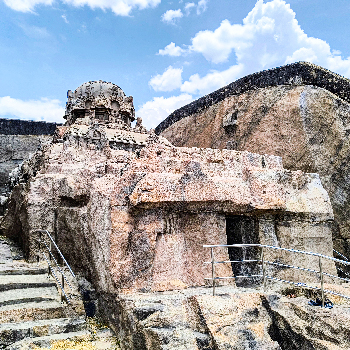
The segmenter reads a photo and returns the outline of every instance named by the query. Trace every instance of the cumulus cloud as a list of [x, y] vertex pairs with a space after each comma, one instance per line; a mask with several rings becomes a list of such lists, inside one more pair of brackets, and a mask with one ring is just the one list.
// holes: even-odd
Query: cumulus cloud
[[178, 96], [173, 96], [168, 98], [160, 97], [156, 97], [152, 100], [147, 102], [143, 105], [140, 108], [136, 113], [136, 117], [141, 117], [143, 120], [143, 124], [148, 128], [154, 128], [170, 114], [175, 110], [189, 103], [194, 100], [190, 94], [182, 94]]
[[51, 99], [43, 98], [39, 100], [29, 100], [25, 101], [20, 99], [11, 98], [9, 95], [4, 97], [0, 97], [0, 114], [1, 116], [27, 120], [42, 120], [54, 122], [64, 122], [63, 116], [65, 112], [65, 110], [60, 101], [56, 99]]
[[185, 51], [185, 50], [178, 46], [176, 46], [174, 42], [171, 42], [171, 43], [164, 48], [165, 49], [160, 49], [158, 53], [160, 55], [178, 56], [181, 56]]
[[266, 3], [262, 0], [258, 0], [255, 6], [244, 19], [242, 24], [232, 24], [227, 20], [223, 20], [219, 27], [213, 31], [207, 30], [198, 32], [192, 39], [191, 51], [202, 54], [207, 60], [215, 64], [232, 61], [236, 64], [223, 71], [212, 71], [202, 78], [197, 74], [191, 76], [181, 87], [181, 91], [193, 93], [200, 92], [200, 93], [209, 92], [247, 74], [297, 61], [309, 61], [327, 68], [350, 78], [350, 57], [343, 58], [338, 50], [331, 50], [330, 45], [324, 40], [308, 36], [302, 29], [298, 23], [295, 13], [284, 0], [273, 0]]
[[238, 24], [231, 25], [228, 20], [224, 20], [219, 27], [214, 31], [207, 30], [198, 32], [192, 40], [191, 50], [202, 54], [209, 61], [216, 63], [227, 61], [233, 49], [243, 49], [243, 46], [252, 46], [250, 41], [254, 38], [254, 34], [249, 27]]
[[164, 13], [161, 18], [163, 22], [170, 24], [174, 24], [175, 23], [175, 19], [183, 17], [183, 13], [182, 13], [181, 9], [177, 9], [179, 10], [169, 10]]
[[204, 12], [207, 8], [207, 4], [208, 0], [200, 0], [197, 5], [197, 13], [198, 15]]
[[[98, 8], [104, 10], [110, 9], [117, 15], [128, 16], [132, 10], [136, 8], [140, 9], [144, 9], [150, 7], [155, 7], [162, 1], [160, 0], [95, 0], [61, 0], [65, 3], [71, 5], [75, 7], [88, 6], [93, 9]], [[53, 0], [4, 0], [6, 5], [14, 10], [24, 12], [33, 12], [35, 7], [38, 5], [52, 5]]]
[[35, 7], [38, 5], [52, 5], [53, 1], [54, 0], [4, 0], [5, 4], [12, 9], [16, 11], [25, 12], [33, 12]]
[[186, 3], [184, 7], [184, 8], [186, 15], [190, 15], [188, 14], [190, 13], [192, 8], [196, 6], [195, 3], [191, 2], [190, 3]]
[[171, 91], [180, 87], [182, 83], [182, 68], [174, 68], [170, 65], [164, 72], [163, 74], [159, 74], [150, 79], [149, 85], [156, 91]]
[[218, 88], [226, 85], [237, 79], [238, 76], [241, 76], [244, 66], [241, 64], [237, 65], [234, 65], [226, 70], [222, 71], [212, 71], [202, 78], [197, 74], [190, 76], [189, 80], [183, 83], [181, 87], [181, 91], [194, 94], [199, 94], [203, 95], [212, 92]]

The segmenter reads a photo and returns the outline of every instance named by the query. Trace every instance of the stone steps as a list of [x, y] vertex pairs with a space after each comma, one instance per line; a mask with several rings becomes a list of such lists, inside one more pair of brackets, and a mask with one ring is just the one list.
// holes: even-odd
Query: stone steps
[[12, 251], [15, 251], [16, 256], [20, 256], [18, 249], [14, 250], [9, 240], [4, 241], [0, 236], [0, 349], [13, 350], [39, 348], [50, 349], [55, 342], [62, 342], [60, 349], [73, 347], [75, 343], [83, 345], [78, 349], [116, 349], [113, 334], [103, 331], [96, 331], [85, 319], [84, 307], [77, 286], [71, 281], [73, 291], [66, 285], [66, 292], [71, 301], [69, 305], [60, 302], [60, 295], [54, 279], [47, 274], [48, 270], [46, 264], [34, 264], [28, 263], [23, 260], [14, 260]]
[[81, 331], [55, 334], [46, 336], [31, 338], [26, 338], [20, 341], [14, 343], [8, 346], [7, 346], [6, 350], [20, 350], [31, 349], [34, 345], [38, 347], [50, 348], [53, 341], [57, 341], [70, 339], [68, 340], [83, 340], [87, 341], [91, 339], [91, 333], [87, 330], [83, 330]]
[[0, 267], [0, 273], [1, 277], [3, 275], [7, 276], [12, 275], [34, 275], [47, 274], [48, 270], [47, 268], [37, 268], [33, 267], [29, 268], [24, 268], [14, 267], [10, 268], [7, 266], [2, 269], [1, 264]]
[[31, 274], [28, 273], [24, 274], [14, 274], [12, 270], [10, 274], [0, 274], [0, 306], [1, 304], [2, 296], [2, 292], [19, 289], [24, 289], [23, 290], [27, 289], [32, 290], [35, 288], [41, 288], [56, 287], [56, 283], [52, 280], [49, 279], [47, 274], [38, 274], [37, 272], [43, 270], [39, 269], [40, 270], [31, 270]]
[[71, 319], [69, 318], [62, 318], [58, 319], [48, 319], [35, 321], [31, 321], [15, 323], [10, 323], [0, 324], [0, 349], [20, 341], [26, 338], [30, 338], [48, 336], [61, 333], [70, 333], [75, 332], [82, 331], [86, 329], [86, 323], [84, 318]]
[[20, 304], [22, 299], [24, 303], [25, 302], [30, 302], [51, 301], [58, 301], [59, 297], [57, 289], [55, 285], [53, 286], [45, 287], [41, 286], [37, 286], [33, 288], [11, 289], [0, 292], [0, 311], [2, 306], [14, 304]]
[[69, 310], [58, 301], [39, 301], [35, 302], [30, 302], [19, 304], [2, 306], [0, 309], [0, 323], [15, 322], [23, 322], [33, 320], [50, 319], [67, 317], [70, 314]]

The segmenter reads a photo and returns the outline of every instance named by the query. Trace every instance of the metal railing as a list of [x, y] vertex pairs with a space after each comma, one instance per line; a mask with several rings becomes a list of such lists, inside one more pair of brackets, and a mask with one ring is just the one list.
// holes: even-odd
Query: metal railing
[[[341, 274], [341, 275], [345, 276], [350, 277], [350, 275], [349, 270], [350, 270], [348, 266], [348, 271], [344, 271], [341, 267], [338, 266], [338, 264], [336, 264], [336, 268]], [[349, 261], [349, 259], [345, 256], [336, 250], [334, 248], [333, 251], [336, 255], [341, 256], [344, 260]]]
[[[325, 302], [325, 294], [330, 294], [339, 296], [350, 300], [350, 297], [336, 292], [324, 289], [324, 275], [332, 278], [350, 282], [350, 278], [339, 277], [323, 271], [322, 260], [323, 259], [329, 260], [342, 265], [350, 266], [350, 262], [342, 260], [332, 257], [317, 253], [309, 252], [293, 249], [283, 248], [274, 246], [258, 244], [234, 244], [230, 245], [203, 245], [204, 248], [211, 248], [211, 261], [206, 261], [205, 264], [211, 264], [211, 278], [204, 278], [207, 280], [212, 280], [213, 295], [215, 295], [215, 280], [226, 279], [249, 278], [261, 277], [263, 281], [264, 291], [266, 291], [266, 286], [267, 280], [272, 280], [292, 284], [298, 287], [302, 287], [321, 291], [322, 305], [324, 308]], [[303, 254], [318, 257], [319, 263], [319, 269], [317, 270], [277, 262], [273, 262], [266, 260], [264, 251], [265, 249], [283, 251], [299, 254]], [[320, 281], [320, 287], [310, 286], [303, 282], [296, 282], [267, 275], [267, 265], [275, 266], [300, 270], [310, 272], [319, 275]], [[221, 277], [216, 276], [215, 268], [215, 264], [226, 263], [250, 263], [252, 262], [256, 262], [261, 264], [262, 270], [262, 274], [245, 275]], [[214, 248], [244, 248], [247, 247], [256, 247], [261, 248], [261, 254], [260, 259], [235, 260], [215, 261]]]
[[[39, 253], [37, 256], [37, 261], [39, 264], [40, 258], [40, 252], [48, 264], [48, 276], [52, 275], [55, 279], [57, 283], [60, 288], [61, 294], [61, 303], [64, 299], [70, 305], [70, 300], [67, 295], [64, 289], [65, 287], [65, 281], [70, 289], [73, 289], [71, 285], [57, 261], [52, 251], [52, 246], [54, 246], [59, 255], [64, 263], [64, 264], [68, 269], [73, 278], [77, 278], [74, 273], [50, 234], [47, 230], [34, 230], [33, 233], [39, 233], [39, 241], [38, 239], [39, 247]], [[61, 279], [57, 277], [55, 272], [55, 268], [59, 271], [61, 275]], [[43, 234], [49, 238], [49, 244], [46, 243], [45, 239], [43, 239]], [[44, 245], [48, 253], [49, 253], [47, 257], [46, 253], [42, 249]], [[55, 264], [55, 267], [52, 266], [52, 260]]]

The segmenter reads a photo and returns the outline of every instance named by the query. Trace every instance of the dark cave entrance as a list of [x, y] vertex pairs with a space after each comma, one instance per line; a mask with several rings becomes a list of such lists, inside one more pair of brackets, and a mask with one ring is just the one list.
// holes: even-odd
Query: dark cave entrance
[[[228, 245], [235, 244], [259, 244], [259, 227], [257, 218], [248, 216], [238, 215], [240, 216], [230, 216], [226, 217], [226, 227], [227, 243]], [[256, 247], [233, 247], [228, 249], [230, 261], [253, 260], [260, 259], [260, 248]], [[261, 269], [259, 263], [255, 262], [236, 263], [232, 261], [231, 265], [234, 276], [251, 275], [255, 275], [260, 274]], [[257, 277], [253, 278], [236, 278], [236, 285], [242, 287], [255, 285], [260, 282], [261, 278]]]

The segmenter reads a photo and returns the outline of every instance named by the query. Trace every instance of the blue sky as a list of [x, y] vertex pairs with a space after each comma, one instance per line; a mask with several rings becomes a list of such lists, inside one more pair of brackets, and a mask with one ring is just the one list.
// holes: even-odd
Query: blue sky
[[137, 115], [142, 117], [147, 128], [154, 127], [174, 110], [247, 74], [301, 60], [310, 61], [350, 78], [350, 25], [350, 2], [346, 0], [271, 0], [175, 0], [171, 1], [157, 0], [0, 0], [0, 117], [53, 121], [62, 122], [67, 89], [75, 90], [82, 83], [91, 80], [107, 80], [119, 85], [127, 95], [133, 95]]

